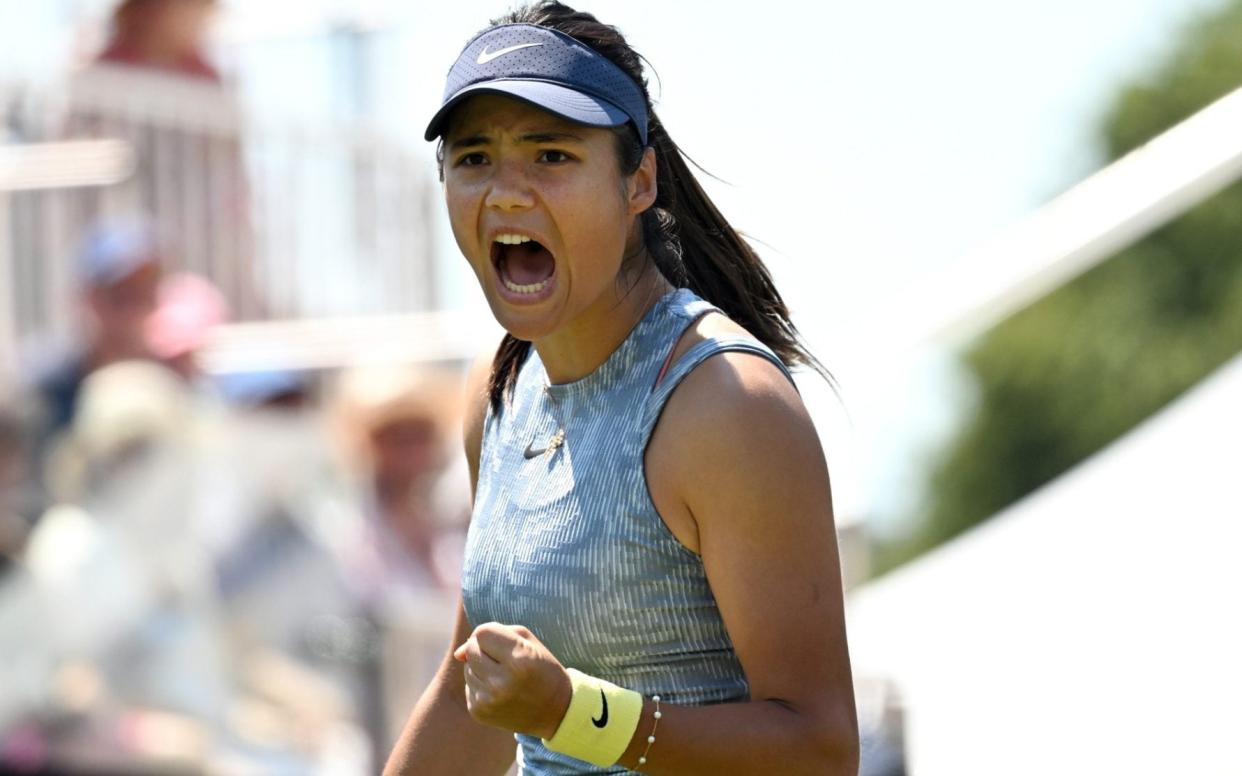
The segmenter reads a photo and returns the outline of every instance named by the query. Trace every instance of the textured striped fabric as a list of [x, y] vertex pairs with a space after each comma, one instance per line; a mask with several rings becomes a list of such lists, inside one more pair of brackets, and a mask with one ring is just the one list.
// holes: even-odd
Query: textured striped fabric
[[[614, 353], [593, 373], [574, 383], [551, 385], [534, 349], [520, 371], [513, 400], [498, 418], [489, 411], [485, 423], [478, 484], [462, 582], [466, 615], [473, 626], [490, 621], [527, 626], [565, 665], [673, 704], [710, 704], [747, 699], [748, 685], [721, 618], [701, 560], [672, 535], [652, 504], [643, 470], [643, 452], [664, 405], [678, 383], [703, 360], [721, 351], [744, 351], [766, 357], [785, 370], [778, 357], [756, 340], [746, 337], [717, 338], [698, 343], [673, 365], [653, 391], [663, 363], [688, 324], [714, 307], [684, 289], [669, 293], [653, 306]], [[521, 773], [533, 776], [594, 773], [624, 774], [623, 767], [606, 770], [548, 751], [537, 738], [518, 736]], [[527, 451], [545, 448], [562, 428], [565, 442], [547, 453], [526, 458]]]

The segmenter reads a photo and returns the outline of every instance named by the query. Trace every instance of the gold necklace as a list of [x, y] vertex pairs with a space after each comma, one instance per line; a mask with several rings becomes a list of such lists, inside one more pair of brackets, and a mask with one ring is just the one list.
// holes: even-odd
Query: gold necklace
[[564, 425], [560, 418], [559, 406], [551, 391], [545, 376], [543, 392], [551, 408], [550, 413], [557, 422], [557, 429], [542, 449], [535, 449], [533, 440], [529, 443], [524, 453], [524, 457], [528, 459], [551, 454], [565, 443], [566, 436]]
[[552, 388], [545, 374], [544, 383], [544, 393], [548, 400], [551, 410], [551, 414], [556, 422], [557, 426], [557, 430], [550, 439], [546, 448], [546, 452], [550, 454], [563, 445], [566, 435], [564, 424], [561, 418], [561, 410], [558, 400], [553, 393]]

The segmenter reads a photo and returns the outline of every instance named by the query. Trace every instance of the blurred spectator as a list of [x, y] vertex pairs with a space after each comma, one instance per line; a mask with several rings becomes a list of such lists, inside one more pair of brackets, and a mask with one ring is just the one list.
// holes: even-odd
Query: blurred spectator
[[196, 357], [197, 352], [206, 344], [214, 328], [227, 321], [229, 314], [228, 303], [217, 287], [205, 277], [189, 273], [177, 273], [164, 278], [159, 287], [157, 307], [145, 323], [146, 342], [152, 354], [184, 379], [187, 383], [194, 384], [200, 380], [200, 372]]
[[307, 374], [299, 371], [279, 369], [230, 373], [218, 376], [216, 382], [225, 400], [236, 407], [244, 409], [259, 409], [296, 412], [308, 409], [312, 400], [312, 390], [311, 381]]
[[84, 765], [129, 757], [146, 759], [150, 744], [116, 736], [147, 709], [175, 715], [195, 743], [179, 755], [196, 755], [200, 746], [225, 720], [231, 684], [221, 632], [211, 565], [199, 540], [194, 505], [199, 426], [192, 394], [175, 374], [151, 360], [115, 362], [92, 372], [82, 382], [73, 419], [50, 461], [49, 476], [59, 503], [45, 514], [31, 533], [24, 555], [22, 579], [0, 601], [0, 616], [25, 611], [21, 628], [0, 638], [0, 655], [16, 655], [21, 676], [5, 675], [2, 682], [29, 688], [21, 706], [0, 709], [0, 727], [5, 714], [34, 725], [26, 735], [43, 734], [50, 757], [88, 757]]
[[458, 463], [461, 385], [457, 378], [435, 371], [417, 371], [411, 368], [367, 368], [345, 373], [338, 384], [335, 418], [347, 463], [355, 476], [361, 494], [362, 522], [350, 562], [351, 576], [366, 599], [433, 590], [455, 590], [458, 586], [465, 525], [469, 509], [469, 484]]
[[[90, 505], [105, 501], [133, 505], [138, 495], [127, 491], [127, 472], [149, 460], [183, 459], [198, 430], [193, 398], [186, 385], [168, 368], [150, 360], [133, 360], [114, 364], [94, 372], [84, 380], [72, 423], [67, 433], [52, 451], [47, 462], [47, 477], [54, 500], [58, 502]], [[133, 510], [121, 508], [126, 515]]]
[[[312, 414], [229, 418], [177, 374], [154, 360], [119, 362], [92, 373], [83, 384], [73, 422], [52, 460], [51, 477], [60, 504], [49, 511], [31, 536], [23, 563], [29, 583], [21, 596], [0, 587], [0, 686], [23, 689], [21, 695], [0, 698], [0, 773], [5, 765], [6, 725], [22, 751], [41, 749], [85, 770], [161, 772], [161, 759], [173, 748], [181, 763], [213, 763], [223, 772], [311, 772], [330, 759], [350, 773], [368, 772], [371, 755], [359, 720], [363, 689], [358, 666], [373, 652], [332, 556], [315, 526], [316, 510], [340, 480], [325, 469], [326, 445]], [[131, 732], [154, 725], [179, 730], [173, 740], [161, 735], [135, 739]]]
[[353, 476], [354, 501], [337, 546], [352, 592], [375, 618], [382, 638], [382, 653], [370, 677], [373, 697], [382, 703], [369, 727], [380, 751], [391, 749], [396, 733], [443, 658], [456, 601], [470, 500], [469, 481], [460, 452], [461, 384], [454, 374], [410, 367], [359, 368], [342, 375], [336, 385], [332, 418], [346, 466]]
[[71, 423], [82, 383], [91, 372], [116, 362], [151, 356], [146, 341], [146, 321], [156, 306], [157, 290], [161, 277], [160, 256], [153, 225], [143, 218], [102, 222], [93, 228], [84, 241], [79, 254], [78, 275], [84, 309], [82, 343], [38, 370], [34, 388], [42, 406], [43, 422], [37, 436], [37, 455], [46, 452], [48, 442]]
[[[253, 374], [224, 392], [246, 405], [236, 413], [203, 398], [181, 374], [152, 359], [115, 362], [83, 379], [71, 421], [49, 464], [49, 480], [58, 502], [33, 530], [19, 562], [21, 586], [0, 587], [0, 771], [8, 751], [46, 758], [88, 752], [80, 764], [158, 762], [151, 742], [124, 740], [117, 732], [155, 721], [176, 728], [182, 760], [243, 763], [254, 772], [309, 772], [324, 762], [348, 763], [347, 772], [371, 772], [392, 744], [392, 735], [441, 659], [448, 637], [469, 492], [458, 454], [459, 382], [446, 374], [397, 368], [352, 371], [339, 382], [333, 411], [354, 477], [347, 477], [331, 447], [309, 375]], [[143, 329], [150, 347], [166, 357], [192, 354], [216, 317], [204, 286], [190, 283], [192, 305], [171, 304], [186, 297], [168, 290]], [[298, 402], [279, 400], [293, 390]]]
[[[250, 373], [223, 381], [223, 392], [238, 408], [219, 429], [224, 455], [206, 475], [212, 483], [205, 486], [207, 543], [212, 549], [228, 634], [239, 657], [244, 685], [279, 709], [285, 742], [292, 736], [302, 748], [316, 749], [326, 743], [321, 730], [325, 724], [339, 732], [351, 729], [364, 744], [359, 755], [369, 762], [376, 760], [362, 731], [377, 730], [378, 691], [372, 678], [378, 650], [376, 627], [350, 585], [339, 552], [352, 514], [343, 477], [329, 447], [318, 406], [306, 376], [283, 373]], [[297, 732], [308, 725], [320, 732]]]
[[215, 0], [124, 0], [114, 9], [111, 36], [106, 48], [99, 56], [100, 62], [160, 69], [172, 73], [217, 82], [221, 80], [218, 71], [208, 62], [204, 52], [204, 43], [212, 15], [218, 6]]
[[211, 24], [220, 4], [214, 0], [122, 0], [114, 10], [108, 42], [93, 62], [75, 74], [71, 87], [75, 107], [65, 127], [68, 136], [122, 138], [132, 143], [138, 160], [134, 176], [123, 185], [83, 194], [78, 201], [88, 219], [119, 208], [148, 211], [172, 250], [167, 268], [187, 270], [210, 278], [223, 292], [235, 314], [249, 318], [263, 311], [253, 265], [253, 232], [249, 210], [250, 197], [241, 140], [241, 112], [231, 91], [206, 53]]
[[4, 577], [21, 552], [27, 531], [32, 522], [37, 505], [33, 484], [29, 450], [30, 418], [17, 399], [7, 395], [4, 389], [0, 386], [0, 580]]

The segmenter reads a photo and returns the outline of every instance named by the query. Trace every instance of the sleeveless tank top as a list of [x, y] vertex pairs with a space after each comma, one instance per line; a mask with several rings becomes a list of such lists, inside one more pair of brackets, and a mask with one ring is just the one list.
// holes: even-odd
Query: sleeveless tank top
[[[725, 628], [700, 557], [675, 539], [652, 503], [644, 471], [644, 452], [664, 405], [681, 380], [708, 357], [724, 351], [748, 352], [768, 359], [789, 375], [782, 361], [761, 342], [746, 336], [715, 337], [693, 345], [656, 383], [666, 359], [687, 327], [697, 318], [717, 308], [680, 288], [659, 299], [600, 368], [576, 382], [552, 385], [534, 348], [519, 372], [512, 400], [498, 417], [489, 410], [485, 419], [474, 508], [468, 535], [462, 581], [464, 608], [472, 627], [488, 621], [527, 626], [563, 664], [671, 704], [698, 705], [747, 700], [748, 683]], [[520, 772], [528, 776], [630, 773], [619, 765], [606, 770], [547, 750], [537, 737], [517, 735]], [[563, 443], [553, 440], [563, 430]]]

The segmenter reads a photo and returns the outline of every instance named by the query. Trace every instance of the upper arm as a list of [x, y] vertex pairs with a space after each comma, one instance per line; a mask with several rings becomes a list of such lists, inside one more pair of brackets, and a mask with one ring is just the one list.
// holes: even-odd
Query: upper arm
[[660, 460], [670, 468], [664, 476], [680, 506], [691, 515], [697, 531], [699, 551], [722, 616], [756, 700], [776, 700], [817, 715], [853, 715], [852, 683], [844, 630], [843, 597], [827, 467], [814, 427], [794, 387], [774, 364], [752, 355], [726, 352], [708, 359], [690, 373], [669, 399], [659, 425]]

